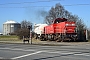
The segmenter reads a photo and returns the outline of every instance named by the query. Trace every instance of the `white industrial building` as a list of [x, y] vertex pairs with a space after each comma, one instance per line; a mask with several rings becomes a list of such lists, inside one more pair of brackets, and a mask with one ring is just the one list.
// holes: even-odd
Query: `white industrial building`
[[17, 29], [21, 27], [21, 24], [16, 22], [12, 20], [9, 20], [3, 24], [3, 35], [9, 35], [10, 33], [14, 33]]

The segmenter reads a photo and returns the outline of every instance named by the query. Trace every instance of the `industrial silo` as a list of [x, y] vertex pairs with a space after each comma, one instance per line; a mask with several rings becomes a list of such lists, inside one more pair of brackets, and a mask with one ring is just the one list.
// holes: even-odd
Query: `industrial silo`
[[10, 33], [14, 33], [17, 29], [21, 27], [21, 24], [16, 22], [12, 20], [9, 20], [3, 24], [3, 35], [9, 35]]

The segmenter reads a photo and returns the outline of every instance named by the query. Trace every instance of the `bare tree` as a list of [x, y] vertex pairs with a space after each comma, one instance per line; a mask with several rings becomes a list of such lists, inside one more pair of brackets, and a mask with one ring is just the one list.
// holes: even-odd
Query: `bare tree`
[[33, 24], [29, 21], [25, 20], [24, 19], [21, 23], [21, 28], [26, 28], [31, 25]]
[[85, 26], [83, 22], [82, 23], [82, 19], [81, 19], [76, 15], [72, 15], [69, 11], [65, 10], [63, 6], [59, 3], [58, 3], [54, 6], [56, 7], [51, 7], [50, 11], [48, 12], [49, 14], [45, 17], [45, 21], [47, 24], [51, 24], [52, 23], [52, 19], [53, 20], [56, 18], [67, 18], [69, 22], [70, 21], [75, 21], [79, 28], [81, 27], [84, 28]]
[[54, 18], [59, 18], [60, 16], [60, 18], [64, 17], [65, 13], [64, 10], [65, 12], [65, 10], [63, 6], [61, 4], [57, 3], [55, 7], [51, 7], [51, 8], [48, 15], [46, 16], [45, 21], [46, 23], [51, 24], [52, 22], [52, 20], [56, 19]]
[[17, 31], [17, 36], [19, 36], [19, 39], [23, 39], [23, 35], [25, 38], [29, 38], [29, 29], [25, 28], [22, 28]]
[[23, 37], [23, 36], [29, 38], [30, 34], [30, 32], [28, 28], [28, 26], [31, 26], [33, 24], [29, 21], [23, 20], [21, 23], [21, 28], [16, 31], [16, 32], [20, 39], [24, 38]]

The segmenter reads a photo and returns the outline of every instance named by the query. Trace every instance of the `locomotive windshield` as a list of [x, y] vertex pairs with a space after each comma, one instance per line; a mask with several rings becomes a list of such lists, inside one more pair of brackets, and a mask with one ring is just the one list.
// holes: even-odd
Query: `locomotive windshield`
[[61, 19], [59, 18], [55, 20], [54, 23], [58, 23], [63, 22], [68, 20], [64, 18], [65, 19]]

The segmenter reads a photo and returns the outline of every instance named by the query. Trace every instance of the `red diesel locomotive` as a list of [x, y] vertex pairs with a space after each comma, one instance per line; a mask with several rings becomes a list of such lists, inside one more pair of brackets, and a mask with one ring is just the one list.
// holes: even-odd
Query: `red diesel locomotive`
[[66, 21], [68, 20], [64, 18], [58, 18], [54, 20], [53, 23], [54, 24], [49, 25], [44, 27], [44, 31], [42, 35], [41, 34], [41, 39], [44, 40], [50, 40], [53, 41], [51, 40], [58, 41], [76, 41], [77, 39], [77, 27], [75, 23], [75, 22], [70, 21]]

